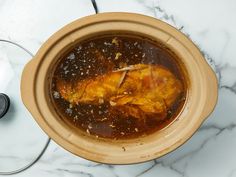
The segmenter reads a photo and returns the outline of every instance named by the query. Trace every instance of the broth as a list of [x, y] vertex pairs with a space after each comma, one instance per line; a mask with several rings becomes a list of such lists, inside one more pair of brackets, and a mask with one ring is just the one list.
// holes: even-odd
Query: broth
[[[54, 69], [50, 85], [50, 95], [55, 109], [61, 119], [73, 126], [89, 134], [99, 137], [117, 139], [134, 138], [152, 133], [165, 127], [173, 121], [182, 108], [185, 100], [186, 92], [186, 86], [182, 72], [174, 54], [161, 44], [152, 40], [134, 35], [111, 34], [93, 38], [82, 41], [66, 52], [60, 58]], [[158, 102], [152, 101], [158, 98], [152, 95], [157, 90], [153, 85], [150, 89], [141, 82], [145, 81], [143, 76], [144, 72], [154, 74], [151, 78], [156, 78], [156, 83], [159, 90], [165, 80], [160, 80], [157, 75], [162, 72], [167, 75], [171, 82], [178, 84], [178, 86], [174, 86], [170, 84], [171, 88], [177, 90], [174, 101], [169, 96], [169, 102], [163, 99]], [[119, 79], [119, 87], [114, 89], [112, 84], [117, 76]], [[123, 95], [120, 94], [121, 84], [126, 85]], [[122, 102], [125, 97], [130, 101]], [[159, 102], [163, 111], [157, 106]], [[94, 92], [93, 96], [90, 92]], [[162, 91], [167, 93], [167, 90]], [[88, 88], [89, 86], [94, 89]]]

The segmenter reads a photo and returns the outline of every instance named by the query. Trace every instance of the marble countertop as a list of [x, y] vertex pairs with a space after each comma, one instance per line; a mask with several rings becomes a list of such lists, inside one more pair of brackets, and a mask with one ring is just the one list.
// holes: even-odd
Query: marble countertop
[[[66, 151], [51, 140], [48, 148], [42, 158], [33, 166], [27, 170], [14, 176], [21, 177], [33, 176], [36, 177], [46, 176], [55, 177], [70, 177], [74, 176], [83, 177], [155, 177], [171, 176], [169, 177], [236, 177], [236, 54], [235, 50], [236, 42], [236, 1], [232, 0], [219, 1], [211, 0], [128, 0], [124, 1], [114, 0], [96, 0], [99, 12], [122, 11], [140, 13], [160, 19], [179, 29], [184, 33], [189, 36], [201, 50], [205, 57], [216, 73], [219, 81], [219, 98], [218, 103], [214, 111], [201, 127], [188, 142], [176, 150], [161, 158], [144, 163], [132, 165], [111, 165], [99, 164], [77, 157]], [[65, 1], [49, 0], [0, 0], [0, 39], [7, 39], [19, 43], [32, 53], [35, 54], [42, 44], [52, 34], [65, 25], [79, 18], [95, 13], [94, 9], [90, 0], [69, 0]], [[7, 89], [7, 85], [13, 77], [20, 79], [20, 66], [30, 60], [31, 56], [8, 46], [0, 41], [0, 68], [4, 63], [8, 68], [8, 62], [14, 62], [15, 66], [7, 79], [2, 77], [4, 73], [9, 71], [0, 70], [1, 92]], [[37, 130], [35, 134], [31, 135], [28, 132], [23, 135], [22, 139], [27, 139], [27, 136], [35, 136], [35, 141], [31, 149], [33, 151], [41, 148], [47, 137], [40, 129], [34, 121], [29, 119], [19, 119], [17, 125], [35, 124], [34, 126]], [[0, 168], [7, 164], [2, 163], [1, 159], [5, 158], [6, 162], [11, 158], [15, 158], [15, 164], [20, 158], [16, 154], [24, 154], [30, 156], [30, 152], [19, 152], [11, 156], [3, 156], [6, 154], [0, 154]], [[16, 101], [14, 109], [20, 114], [28, 116], [26, 112], [22, 111], [20, 103]], [[4, 144], [0, 141], [0, 150], [4, 148]], [[14, 128], [16, 132], [22, 128], [18, 126]], [[12, 148], [7, 147], [8, 154]], [[7, 123], [3, 126], [7, 128]], [[22, 62], [18, 61], [20, 57]], [[1, 139], [5, 137], [0, 135]], [[20, 146], [20, 140], [17, 146]], [[13, 90], [12, 93], [17, 94]]]

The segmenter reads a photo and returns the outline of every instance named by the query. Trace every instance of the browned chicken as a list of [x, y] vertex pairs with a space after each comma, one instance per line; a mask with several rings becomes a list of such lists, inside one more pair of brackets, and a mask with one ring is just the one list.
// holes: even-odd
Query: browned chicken
[[162, 66], [142, 64], [136, 64], [138, 65], [133, 65], [98, 76], [92, 79], [86, 79], [77, 83], [68, 83], [62, 80], [57, 80], [56, 87], [62, 97], [72, 104], [84, 103], [89, 104], [102, 104], [106, 101], [109, 102], [113, 110], [122, 112], [128, 116], [132, 116], [140, 119], [145, 118], [145, 115], [158, 114], [160, 118], [164, 118], [166, 116], [168, 108], [172, 105], [183, 90], [183, 87], [180, 81], [167, 69]]

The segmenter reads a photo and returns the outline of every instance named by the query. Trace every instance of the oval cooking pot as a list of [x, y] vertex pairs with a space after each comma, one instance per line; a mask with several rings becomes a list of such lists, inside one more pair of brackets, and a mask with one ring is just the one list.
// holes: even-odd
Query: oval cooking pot
[[[161, 21], [153, 18], [138, 14], [124, 13], [103, 13], [82, 18], [67, 25], [53, 35], [44, 43], [35, 56], [25, 67], [22, 75], [21, 86], [21, 93], [23, 101], [25, 105], [40, 126], [54, 141], [67, 150], [81, 157], [94, 161], [112, 164], [123, 164], [138, 163], [157, 158], [167, 153], [172, 151], [181, 145], [192, 136], [202, 123], [213, 110], [217, 101], [217, 80], [215, 74], [202, 55], [197, 47], [184, 35], [180, 31]], [[173, 123], [161, 130], [146, 136], [134, 139], [122, 140], [96, 139], [79, 131], [76, 132], [73, 127], [66, 125], [59, 117], [56, 113], [50, 101], [48, 87], [49, 76], [52, 69], [56, 62], [63, 53], [80, 41], [91, 37], [111, 33], [127, 33], [147, 37], [160, 42], [172, 51], [177, 55], [184, 70], [184, 74], [188, 84], [186, 100], [184, 106]]]

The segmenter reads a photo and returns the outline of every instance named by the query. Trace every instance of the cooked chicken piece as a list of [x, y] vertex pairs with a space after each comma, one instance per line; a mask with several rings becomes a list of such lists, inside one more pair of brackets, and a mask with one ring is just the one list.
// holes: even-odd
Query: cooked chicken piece
[[133, 65], [98, 76], [92, 79], [86, 79], [77, 83], [68, 83], [61, 80], [57, 80], [56, 85], [57, 89], [63, 98], [72, 104], [84, 103], [91, 104], [100, 104], [105, 101], [110, 102], [112, 108], [118, 110], [136, 118], [144, 118], [145, 115], [156, 114], [160, 115], [159, 117], [163, 118], [166, 116], [168, 109], [172, 105], [183, 90], [183, 87], [181, 83], [169, 70], [162, 66], [157, 65], [137, 64], [138, 65]]

